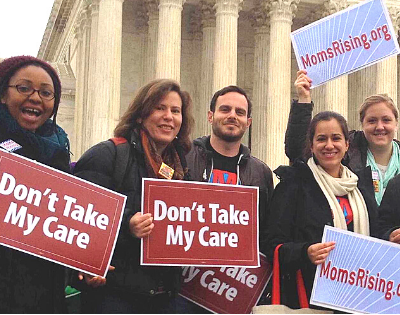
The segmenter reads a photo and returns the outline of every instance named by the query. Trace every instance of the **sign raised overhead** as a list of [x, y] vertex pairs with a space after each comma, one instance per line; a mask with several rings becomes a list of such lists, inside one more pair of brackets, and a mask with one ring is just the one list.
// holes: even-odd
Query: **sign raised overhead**
[[299, 69], [304, 69], [312, 80], [312, 87], [314, 88], [341, 75], [350, 73], [383, 60], [400, 52], [397, 37], [394, 31], [388, 11], [381, 0], [367, 0], [308, 25], [295, 31], [291, 34], [291, 38]]

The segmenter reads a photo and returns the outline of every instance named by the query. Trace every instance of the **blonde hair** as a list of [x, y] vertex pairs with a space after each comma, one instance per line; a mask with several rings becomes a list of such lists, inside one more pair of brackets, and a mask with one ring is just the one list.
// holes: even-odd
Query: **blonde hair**
[[363, 121], [365, 117], [367, 109], [371, 106], [380, 103], [385, 103], [392, 111], [395, 117], [396, 121], [398, 120], [398, 116], [399, 116], [398, 110], [393, 101], [387, 94], [376, 94], [367, 97], [362, 104], [359, 109], [359, 116], [361, 124], [363, 124]]

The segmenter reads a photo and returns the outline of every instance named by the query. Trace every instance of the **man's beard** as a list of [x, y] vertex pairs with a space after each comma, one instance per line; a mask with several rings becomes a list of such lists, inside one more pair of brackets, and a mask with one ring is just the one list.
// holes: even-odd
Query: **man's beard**
[[241, 140], [245, 132], [245, 130], [240, 130], [239, 133], [235, 134], [231, 134], [222, 132], [221, 128], [219, 128], [219, 126], [215, 124], [212, 125], [213, 134], [222, 140], [228, 142], [236, 142]]

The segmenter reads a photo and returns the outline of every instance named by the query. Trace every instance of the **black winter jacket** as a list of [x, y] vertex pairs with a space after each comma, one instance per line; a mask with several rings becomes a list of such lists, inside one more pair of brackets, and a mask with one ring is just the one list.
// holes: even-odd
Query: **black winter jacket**
[[[66, 313], [64, 293], [65, 285], [65, 268], [60, 265], [4, 246], [0, 245], [0, 313]], [[1, 106], [0, 111], [0, 143], [6, 140], [11, 139], [23, 147], [13, 152], [20, 155], [69, 173], [69, 145], [66, 134], [59, 126], [57, 134], [52, 131], [52, 123], [49, 119], [43, 127], [38, 129], [36, 134], [22, 129], [10, 115]], [[49, 141], [45, 136], [53, 136], [55, 141]]]
[[[266, 242], [261, 245], [268, 258], [272, 261], [274, 249], [278, 245], [284, 243], [279, 251], [281, 274], [293, 276], [296, 270], [301, 268], [308, 297], [310, 298], [316, 267], [310, 261], [307, 254], [307, 250], [310, 245], [321, 242], [323, 231], [325, 225], [333, 226], [333, 220], [329, 204], [307, 164], [303, 161], [298, 159], [293, 166], [281, 166], [274, 171], [280, 179], [280, 183], [276, 186], [270, 205], [271, 211], [266, 232]], [[371, 236], [377, 235], [377, 209], [371, 185], [365, 185], [363, 178], [369, 176], [368, 170], [364, 170], [356, 174], [359, 178], [358, 187], [363, 195], [368, 209], [370, 229]], [[289, 306], [298, 307], [297, 296], [292, 296], [288, 302]]]
[[[111, 140], [104, 141], [90, 148], [79, 160], [74, 169], [74, 174], [79, 177], [109, 189], [117, 191], [127, 196], [126, 206], [123, 217], [120, 231], [111, 264], [116, 270], [108, 272], [106, 286], [108, 290], [113, 290], [152, 295], [157, 291], [161, 280], [166, 290], [174, 294], [179, 290], [180, 271], [180, 267], [166, 267], [140, 266], [140, 244], [141, 240], [131, 235], [129, 231], [129, 220], [135, 213], [141, 211], [142, 178], [148, 177], [145, 162], [144, 155], [139, 137], [136, 133], [132, 133], [131, 139], [128, 140], [130, 144], [129, 149], [129, 160], [125, 175], [122, 182], [121, 188], [117, 190], [114, 175], [117, 167], [122, 167], [119, 165], [115, 165], [116, 155], [116, 147]], [[178, 151], [183, 167], [185, 163], [184, 155]], [[91, 290], [91, 288], [85, 288]]]
[[[269, 167], [263, 162], [250, 154], [250, 150], [245, 146], [241, 144], [241, 149], [242, 155], [239, 159], [239, 174], [236, 174], [240, 179], [242, 185], [259, 187], [259, 213], [260, 231], [265, 227], [268, 210], [268, 205], [273, 193], [273, 184], [272, 173]], [[212, 152], [208, 150], [206, 146], [210, 141], [210, 136], [204, 136], [193, 141], [193, 145], [191, 151], [187, 154], [186, 158], [188, 165], [190, 176], [192, 180], [199, 181], [208, 182], [210, 176], [212, 171]]]
[[[285, 152], [292, 163], [298, 158], [302, 157], [304, 152], [303, 152], [306, 145], [306, 134], [311, 120], [313, 105], [312, 103], [303, 104], [299, 105], [295, 99], [292, 103], [285, 137]], [[367, 158], [368, 144], [363, 131], [355, 130], [349, 131], [349, 148], [341, 163], [347, 166], [354, 172], [358, 172], [364, 170], [368, 170], [371, 174], [364, 179], [373, 187], [372, 178], [372, 174], [369, 166], [366, 166]], [[396, 140], [395, 141], [400, 145], [400, 141]]]
[[400, 175], [397, 175], [391, 179], [388, 184], [379, 209], [379, 219], [380, 235], [383, 239], [388, 240], [391, 233], [393, 231], [400, 228], [400, 205], [399, 201], [400, 191]]

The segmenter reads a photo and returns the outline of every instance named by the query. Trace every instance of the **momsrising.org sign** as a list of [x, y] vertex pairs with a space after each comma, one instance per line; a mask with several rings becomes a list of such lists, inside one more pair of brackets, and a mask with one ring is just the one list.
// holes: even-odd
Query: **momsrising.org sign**
[[325, 262], [317, 267], [310, 303], [317, 305], [348, 312], [400, 314], [400, 245], [386, 241], [331, 227], [325, 226], [322, 242], [335, 241], [337, 245], [329, 254]]
[[368, 0], [308, 25], [292, 33], [291, 37], [299, 68], [307, 70], [308, 75], [313, 81], [313, 88], [341, 75], [350, 73], [399, 53], [400, 51], [390, 18], [382, 0]]

